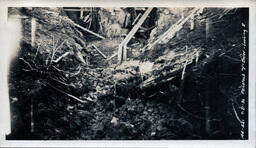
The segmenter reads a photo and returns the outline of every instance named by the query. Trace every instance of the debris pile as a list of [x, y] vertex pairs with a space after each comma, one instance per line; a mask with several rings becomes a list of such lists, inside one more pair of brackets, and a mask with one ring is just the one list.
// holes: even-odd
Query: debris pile
[[[229, 118], [236, 123], [234, 115], [234, 104], [237, 100], [237, 93], [239, 78], [235, 76], [229, 77], [233, 73], [239, 73], [239, 60], [242, 33], [233, 21], [241, 22], [240, 12], [233, 9], [219, 9], [207, 8], [203, 10], [195, 8], [174, 9], [168, 8], [154, 8], [151, 13], [156, 13], [155, 17], [151, 14], [139, 28], [138, 31], [127, 45], [128, 59], [118, 65], [118, 48], [130, 30], [129, 26], [136, 25], [145, 10], [141, 8], [133, 9], [123, 8], [112, 9], [96, 8], [82, 16], [85, 25], [79, 24], [61, 8], [9, 8], [13, 10], [17, 10], [28, 18], [23, 19], [23, 39], [18, 57], [12, 64], [10, 72], [10, 96], [12, 113], [13, 139], [94, 139], [106, 140], [115, 139], [141, 139], [216, 139], [220, 137], [230, 137], [236, 140], [239, 136], [239, 131], [235, 130], [238, 124], [232, 125], [225, 120]], [[211, 26], [216, 33], [206, 34], [207, 30], [205, 18], [223, 19], [223, 22]], [[32, 46], [31, 22], [31, 18], [36, 18], [35, 44]], [[91, 26], [86, 22], [95, 20], [99, 21], [99, 29], [90, 31]], [[161, 35], [165, 41], [159, 42], [151, 46]], [[180, 21], [176, 30], [172, 30], [171, 26]], [[34, 121], [34, 129], [31, 133], [32, 117]], [[210, 124], [212, 129], [206, 129], [206, 124]], [[29, 104], [33, 104], [32, 116], [31, 118], [31, 108]], [[227, 98], [232, 98], [230, 103]], [[231, 29], [234, 25], [237, 29]], [[90, 36], [96, 37], [90, 40]], [[232, 13], [238, 15], [233, 17]]]

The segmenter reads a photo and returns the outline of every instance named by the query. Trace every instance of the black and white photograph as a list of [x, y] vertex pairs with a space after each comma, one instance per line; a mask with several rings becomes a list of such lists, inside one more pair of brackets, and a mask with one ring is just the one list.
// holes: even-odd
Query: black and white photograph
[[10, 133], [5, 135], [5, 141], [28, 140], [158, 140], [231, 140], [247, 141], [249, 137], [249, 108], [250, 100], [254, 98], [249, 99], [249, 83], [256, 83], [249, 81], [249, 36], [252, 32], [249, 26], [249, 7], [128, 7], [78, 7], [7, 7], [7, 24], [14, 24], [17, 32], [13, 42], [17, 47], [11, 50], [10, 62], [7, 72], [8, 100], [10, 108]]

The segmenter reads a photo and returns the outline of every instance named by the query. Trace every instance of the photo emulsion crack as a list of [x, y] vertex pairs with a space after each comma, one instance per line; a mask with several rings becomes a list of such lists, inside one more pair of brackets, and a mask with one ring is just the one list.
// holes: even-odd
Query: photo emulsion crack
[[249, 8], [230, 7], [224, 8], [204, 7], [205, 8], [188, 7], [180, 8], [150, 7], [8, 7], [8, 22], [17, 22], [17, 28], [20, 34], [19, 47], [14, 53], [8, 73], [8, 82], [11, 117], [11, 133], [6, 136], [6, 140], [248, 140], [248, 101]]

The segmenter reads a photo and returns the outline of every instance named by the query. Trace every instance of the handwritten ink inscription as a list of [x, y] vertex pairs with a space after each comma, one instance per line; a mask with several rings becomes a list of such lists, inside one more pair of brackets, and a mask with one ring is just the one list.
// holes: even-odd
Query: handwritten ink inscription
[[242, 50], [240, 55], [241, 65], [241, 84], [240, 88], [241, 98], [240, 102], [241, 104], [239, 108], [241, 117], [240, 125], [241, 125], [240, 135], [241, 139], [244, 139], [245, 137], [245, 122], [244, 118], [245, 112], [245, 105], [246, 101], [245, 100], [247, 96], [246, 95], [246, 71], [247, 73], [246, 64], [246, 59], [247, 41], [247, 35], [248, 31], [245, 23], [243, 23], [241, 24], [242, 28], [242, 45], [243, 43]]

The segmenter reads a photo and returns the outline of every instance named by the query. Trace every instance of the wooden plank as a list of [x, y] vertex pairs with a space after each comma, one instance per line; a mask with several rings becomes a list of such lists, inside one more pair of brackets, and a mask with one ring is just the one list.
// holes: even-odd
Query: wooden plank
[[153, 46], [159, 42], [165, 37], [168, 35], [171, 30], [173, 30], [174, 27], [180, 23], [183, 19], [182, 17], [180, 20], [173, 25], [165, 32], [161, 35], [159, 36], [161, 37], [157, 37], [159, 38], [152, 43], [150, 43], [143, 48], [142, 47], [142, 51], [148, 47], [148, 49], [152, 48]]
[[102, 39], [104, 39], [106, 38], [98, 34], [83, 27], [73, 22], [74, 25], [79, 28], [85, 31], [98, 37]]
[[133, 26], [135, 24], [140, 17], [141, 15], [141, 13], [139, 13], [139, 14], [135, 19], [132, 24]]
[[[80, 12], [82, 10], [80, 9], [62, 9], [65, 11], [70, 11], [73, 12], [71, 11], [76, 12]], [[91, 11], [89, 10], [85, 10], [85, 9], [82, 11]]]
[[36, 29], [36, 22], [35, 18], [32, 18], [31, 21], [31, 46], [34, 47], [35, 45], [35, 39], [36, 35], [35, 37]]
[[127, 56], [127, 48], [126, 50], [127, 45], [131, 39], [143, 23], [146, 19], [148, 15], [149, 15], [153, 8], [148, 8], [144, 14], [142, 16], [137, 23], [132, 29], [126, 37], [119, 46], [118, 55], [118, 62], [120, 63], [124, 60], [126, 60]]
[[[186, 58], [186, 61], [182, 72], [181, 81], [184, 79], [185, 72], [188, 62], [188, 58]], [[187, 54], [188, 47], [186, 44], [186, 52]]]
[[189, 16], [185, 17], [187, 18], [182, 18], [168, 29], [166, 32], [161, 35], [160, 36], [159, 38], [152, 43], [150, 43], [144, 47], [143, 46], [142, 51], [146, 49], [146, 48], [150, 49], [151, 48], [156, 44], [165, 39], [174, 34], [180, 30], [182, 25], [186, 22], [192, 17], [194, 16], [196, 12], [200, 10], [200, 8], [196, 8], [194, 9], [193, 9]]
[[84, 10], [82, 7], [80, 10], [80, 19], [84, 18], [83, 17], [83, 14]]
[[96, 50], [99, 54], [100, 52], [100, 55], [104, 57], [106, 59], [107, 58], [106, 55], [104, 55], [93, 43], [92, 45]]
[[129, 33], [125, 39], [124, 39], [123, 43], [126, 44], [128, 43], [137, 31], [139, 28], [143, 23], [146, 19], [149, 14], [152, 10], [154, 8], [148, 8], [144, 14], [143, 15], [138, 22]]
[[206, 39], [207, 41], [210, 37], [210, 33], [211, 23], [211, 19], [209, 18], [207, 18], [205, 22], [206, 26], [205, 24], [206, 30]]
[[174, 25], [174, 27], [170, 29], [166, 36], [161, 40], [168, 38], [167, 39], [171, 37], [168, 37], [173, 35], [181, 29], [185, 22], [187, 22], [190, 18], [194, 16], [195, 14], [199, 9], [200, 8], [197, 8], [193, 9], [193, 10], [190, 15], [185, 18], [186, 19], [183, 18], [178, 24]]
[[84, 19], [83, 21], [87, 23], [90, 16], [90, 14], [88, 14]]
[[112, 54], [108, 59], [105, 60], [108, 61], [110, 60], [119, 54], [117, 53]]
[[123, 51], [122, 42], [119, 46], [117, 55], [118, 57], [118, 63], [121, 63], [123, 59]]
[[190, 23], [190, 30], [194, 30], [194, 25], [195, 27], [194, 20], [194, 14], [191, 18]]
[[123, 45], [123, 60], [126, 61], [127, 59], [127, 43]]

